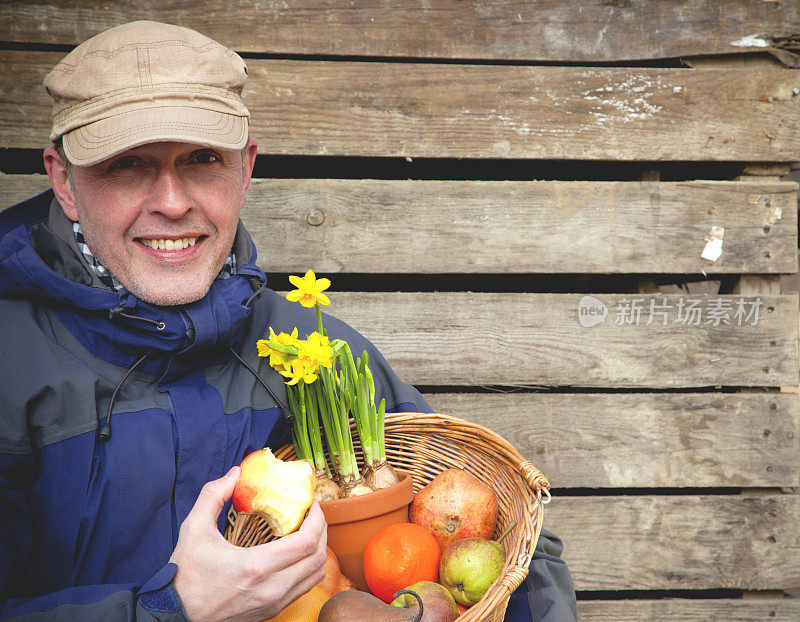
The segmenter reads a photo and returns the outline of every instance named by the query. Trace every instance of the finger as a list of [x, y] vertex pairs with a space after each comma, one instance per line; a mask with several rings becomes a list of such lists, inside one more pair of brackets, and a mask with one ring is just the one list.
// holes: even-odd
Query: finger
[[[325, 578], [325, 561], [327, 556], [324, 544], [312, 554], [304, 557], [293, 564], [274, 573], [271, 577], [273, 581], [278, 581], [283, 587], [283, 607], [310, 590]], [[264, 596], [267, 597], [272, 587], [263, 583]]]
[[[264, 560], [268, 556], [272, 570], [278, 572], [309, 558], [320, 557], [320, 553], [324, 555], [327, 539], [327, 526], [321, 509], [316, 499], [312, 504], [309, 514], [301, 525], [299, 530], [273, 541], [244, 549], [242, 553], [259, 557]], [[324, 556], [321, 563], [324, 567]], [[258, 564], [258, 558], [253, 562]], [[315, 565], [312, 560], [312, 570]]]
[[216, 530], [216, 522], [225, 504], [231, 498], [236, 483], [241, 473], [240, 467], [235, 466], [222, 478], [205, 483], [195, 503], [186, 520], [196, 520], [204, 524], [214, 524]]
[[319, 504], [318, 500], [314, 499], [307, 515], [300, 527], [299, 531], [307, 531], [320, 532], [325, 531], [327, 526], [324, 515]]
[[324, 515], [319, 505], [318, 501], [314, 500], [309, 510], [308, 514], [301, 525], [298, 531], [285, 536], [278, 541], [287, 547], [287, 552], [294, 552], [298, 558], [306, 557], [319, 549], [319, 542], [325, 543], [327, 539], [327, 525], [325, 521]]

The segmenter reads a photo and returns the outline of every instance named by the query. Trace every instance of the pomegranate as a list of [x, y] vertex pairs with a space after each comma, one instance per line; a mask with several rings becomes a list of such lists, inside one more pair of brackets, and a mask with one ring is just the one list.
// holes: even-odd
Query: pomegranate
[[409, 508], [409, 520], [426, 528], [434, 537], [442, 551], [454, 540], [470, 537], [491, 539], [494, 532], [498, 515], [498, 502], [494, 490], [464, 470], [460, 469], [447, 469], [441, 473], [430, 483], [421, 489], [415, 496]]

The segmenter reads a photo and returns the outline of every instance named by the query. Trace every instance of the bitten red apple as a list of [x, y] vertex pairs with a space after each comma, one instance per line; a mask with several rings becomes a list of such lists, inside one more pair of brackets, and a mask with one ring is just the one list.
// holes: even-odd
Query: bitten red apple
[[307, 511], [313, 502], [317, 479], [310, 464], [306, 460], [282, 461], [275, 457], [268, 447], [251, 453], [241, 462], [241, 474], [234, 488], [232, 499], [235, 512], [255, 513], [262, 517], [270, 526], [277, 536], [282, 536], [295, 531], [300, 527]]
[[498, 502], [494, 490], [463, 469], [448, 469], [437, 475], [435, 479], [416, 494], [409, 508], [409, 520], [424, 527], [434, 536], [442, 551], [453, 541], [468, 537], [491, 538], [494, 532], [498, 515]]

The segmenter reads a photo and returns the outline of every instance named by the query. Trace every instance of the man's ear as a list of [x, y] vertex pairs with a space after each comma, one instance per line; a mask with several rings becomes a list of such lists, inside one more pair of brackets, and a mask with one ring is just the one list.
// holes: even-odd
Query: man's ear
[[242, 205], [244, 205], [244, 201], [251, 181], [253, 169], [255, 164], [257, 153], [257, 140], [254, 138], [249, 138], [247, 146], [246, 155], [244, 156], [245, 160], [243, 164], [244, 171], [243, 188], [243, 194]]
[[70, 181], [66, 166], [61, 157], [54, 147], [50, 146], [44, 150], [43, 156], [44, 160], [44, 164], [56, 197], [67, 217], [74, 222], [78, 222], [78, 216], [75, 203], [74, 190]]

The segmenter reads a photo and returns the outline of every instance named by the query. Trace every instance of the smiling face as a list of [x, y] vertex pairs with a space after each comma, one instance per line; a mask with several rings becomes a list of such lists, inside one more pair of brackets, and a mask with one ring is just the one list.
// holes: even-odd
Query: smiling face
[[129, 150], [93, 166], [71, 168], [71, 182], [58, 154], [52, 147], [45, 150], [45, 164], [57, 197], [68, 217], [80, 223], [88, 246], [97, 259], [132, 293], [143, 300], [159, 306], [187, 304], [203, 297], [224, 264], [233, 244], [240, 210], [244, 203], [256, 154], [256, 141], [251, 138], [245, 153], [237, 151], [224, 151], [185, 143], [167, 142], [151, 143]]

